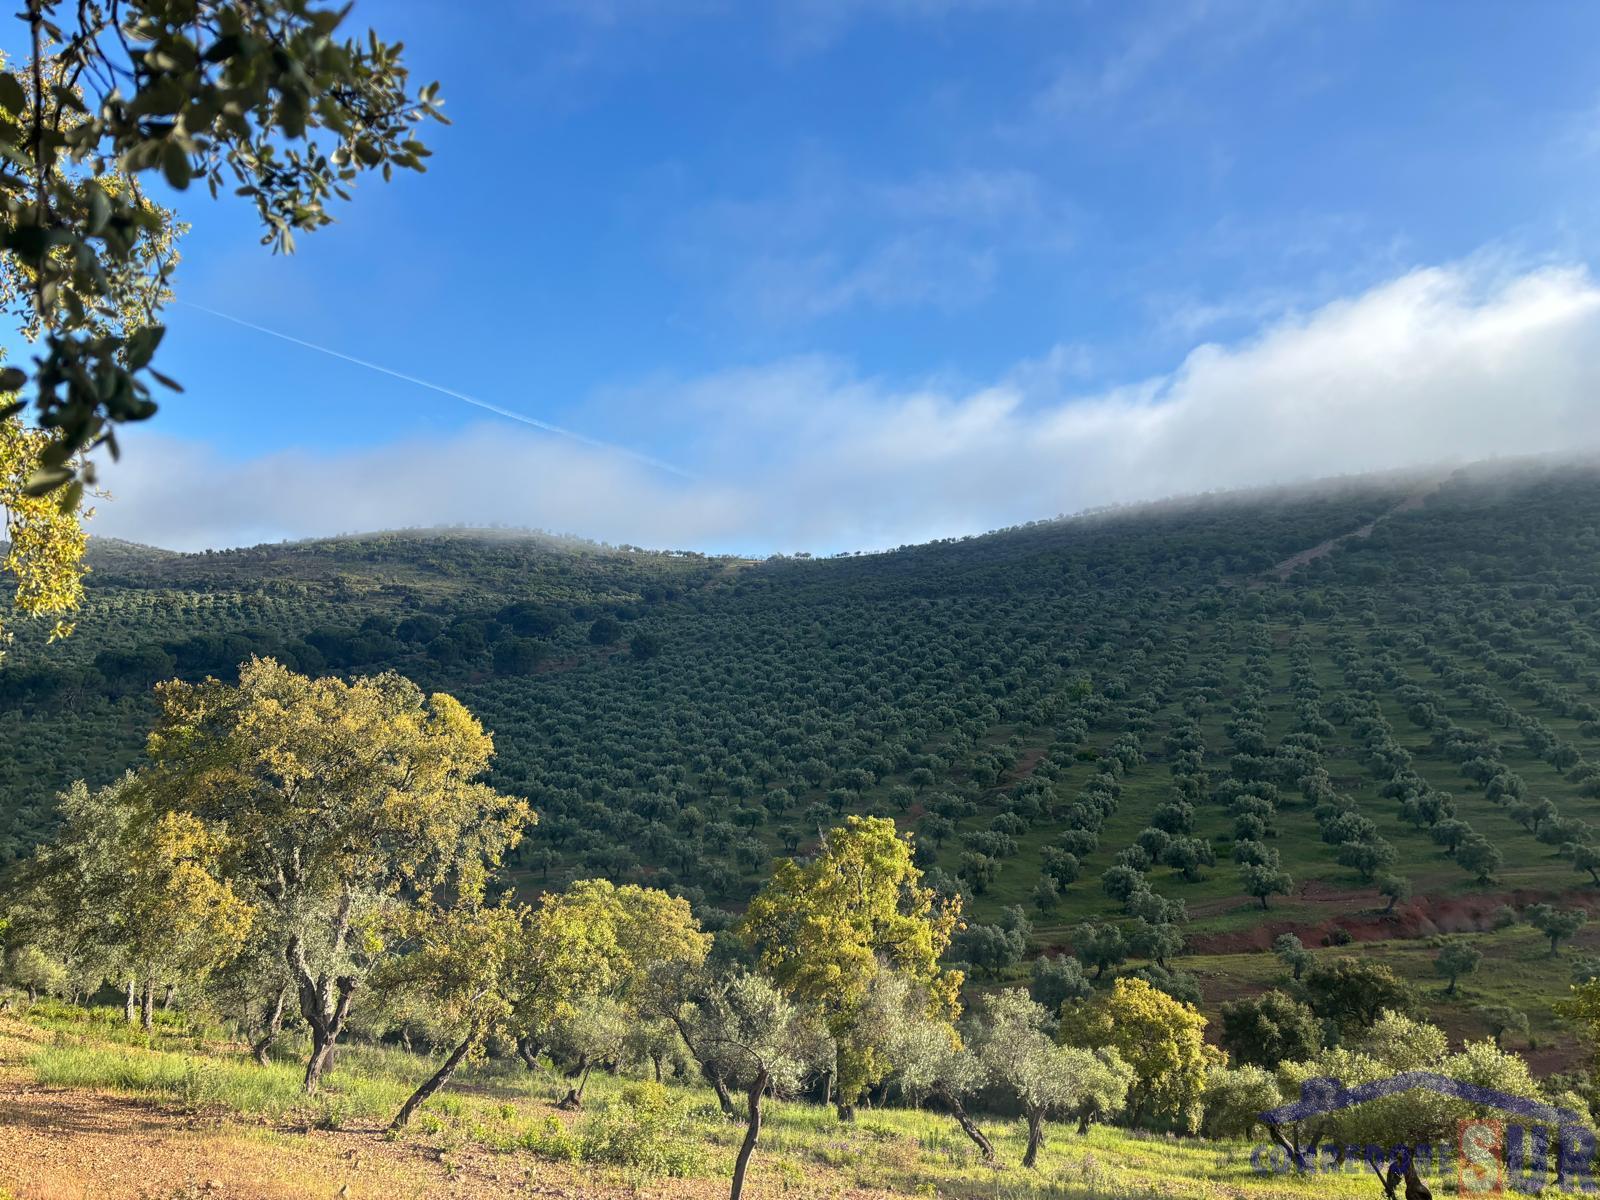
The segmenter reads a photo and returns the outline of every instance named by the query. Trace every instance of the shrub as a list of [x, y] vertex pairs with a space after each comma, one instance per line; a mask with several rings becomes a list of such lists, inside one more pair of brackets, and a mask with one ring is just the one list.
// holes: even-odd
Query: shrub
[[580, 1139], [569, 1132], [559, 1118], [549, 1114], [538, 1126], [523, 1133], [518, 1140], [520, 1147], [542, 1157], [560, 1162], [577, 1163], [582, 1159], [583, 1145]]
[[579, 1132], [580, 1154], [585, 1161], [627, 1168], [646, 1177], [687, 1176], [704, 1171], [706, 1159], [702, 1131], [698, 1130], [688, 1101], [673, 1095], [665, 1086], [652, 1083], [631, 1084], [608, 1107], [586, 1119]]

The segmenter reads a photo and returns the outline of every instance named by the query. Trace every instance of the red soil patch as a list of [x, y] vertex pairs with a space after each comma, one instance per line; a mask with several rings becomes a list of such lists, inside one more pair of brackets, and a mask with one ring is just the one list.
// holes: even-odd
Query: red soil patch
[[[1250, 929], [1211, 934], [1197, 933], [1187, 939], [1190, 954], [1227, 954], [1269, 950], [1276, 936], [1292, 932], [1308, 947], [1326, 945], [1335, 929], [1343, 930], [1353, 943], [1383, 940], [1424, 938], [1440, 934], [1487, 931], [1493, 927], [1494, 912], [1504, 905], [1518, 909], [1535, 902], [1555, 902], [1592, 911], [1600, 900], [1590, 890], [1560, 893], [1519, 890], [1464, 896], [1418, 896], [1388, 912], [1382, 911], [1384, 900], [1372, 890], [1339, 890], [1311, 881], [1298, 890], [1299, 899], [1338, 904], [1367, 899], [1373, 904], [1373, 911], [1346, 913], [1314, 923], [1270, 916]], [[1232, 907], [1238, 901], [1218, 902]]]

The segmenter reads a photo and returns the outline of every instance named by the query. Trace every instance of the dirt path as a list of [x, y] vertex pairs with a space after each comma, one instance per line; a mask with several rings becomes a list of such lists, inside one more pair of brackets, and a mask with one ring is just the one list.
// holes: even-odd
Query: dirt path
[[1297, 569], [1331, 553], [1340, 546], [1348, 542], [1369, 537], [1379, 523], [1396, 515], [1419, 508], [1439, 486], [1437, 482], [1430, 482], [1372, 521], [1352, 531], [1327, 540], [1277, 563], [1254, 581], [1258, 586], [1269, 578], [1284, 581]]
[[[722, 1200], [729, 1186], [722, 1176], [635, 1183], [614, 1172], [600, 1173], [519, 1153], [499, 1153], [474, 1145], [445, 1146], [423, 1136], [387, 1141], [379, 1126], [358, 1124], [337, 1130], [290, 1130], [231, 1114], [190, 1115], [151, 1101], [95, 1091], [40, 1086], [25, 1067], [0, 1065], [0, 1200], [509, 1200]], [[845, 1179], [831, 1175], [816, 1180], [815, 1195], [835, 1200], [892, 1200], [886, 1193], [852, 1187]], [[751, 1200], [776, 1200], [790, 1190], [758, 1157], [758, 1173], [746, 1189]]]
[[166, 1111], [143, 1100], [78, 1090], [39, 1087], [26, 1080], [21, 1070], [0, 1074], [0, 1193], [21, 1200], [273, 1200], [422, 1200], [426, 1197], [566, 1197], [593, 1200], [625, 1193], [589, 1187], [570, 1170], [522, 1157], [459, 1149], [443, 1155], [438, 1148], [412, 1142], [387, 1142], [375, 1128], [297, 1134], [213, 1117], [194, 1117]]

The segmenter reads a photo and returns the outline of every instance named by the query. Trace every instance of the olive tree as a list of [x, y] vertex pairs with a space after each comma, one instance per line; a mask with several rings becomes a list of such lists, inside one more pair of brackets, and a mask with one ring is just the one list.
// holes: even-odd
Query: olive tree
[[1304, 971], [1315, 964], [1314, 954], [1305, 948], [1300, 939], [1292, 933], [1277, 935], [1273, 942], [1272, 948], [1274, 953], [1291, 971], [1293, 980], [1301, 980]]
[[804, 1074], [832, 1050], [826, 1032], [770, 982], [755, 974], [739, 973], [715, 985], [693, 1006], [688, 1021], [695, 1044], [717, 1064], [719, 1074], [745, 1093], [746, 1105], [746, 1128], [735, 1159], [729, 1200], [740, 1200], [750, 1161], [763, 1125], [763, 1100], [769, 1090], [780, 1092], [796, 1088]]
[[1217, 1063], [1208, 1072], [1203, 1098], [1202, 1133], [1212, 1138], [1245, 1138], [1260, 1122], [1260, 1114], [1279, 1105], [1282, 1097], [1273, 1073], [1259, 1066], [1245, 1065], [1234, 1069]]
[[1083, 1131], [1094, 1116], [1111, 1114], [1123, 1106], [1134, 1074], [1113, 1050], [1095, 1051], [1058, 1044], [1052, 1035], [1050, 1014], [1020, 989], [1005, 990], [988, 998], [974, 1040], [987, 1076], [1017, 1101], [1028, 1124], [1028, 1140], [1022, 1163], [1032, 1169], [1045, 1139], [1044, 1124], [1052, 1116], [1075, 1115]]
[[864, 1015], [883, 1031], [882, 1043], [894, 1069], [894, 1078], [905, 1098], [916, 1104], [931, 1096], [943, 1104], [986, 1160], [994, 1159], [994, 1146], [965, 1108], [965, 1098], [981, 1089], [987, 1078], [980, 1058], [964, 1045], [955, 1028], [947, 1021], [928, 1016], [915, 987], [902, 975], [883, 969], [874, 980]]
[[1446, 943], [1436, 958], [1434, 964], [1436, 973], [1447, 981], [1445, 995], [1454, 995], [1461, 976], [1474, 973], [1480, 965], [1483, 955], [1478, 949], [1463, 941], [1453, 940]]
[[1587, 921], [1588, 913], [1582, 909], [1559, 910], [1548, 904], [1537, 903], [1527, 907], [1523, 914], [1528, 923], [1547, 937], [1550, 943], [1550, 956], [1554, 957], [1558, 952], [1560, 942], [1573, 936]]
[[540, 1047], [562, 1045], [576, 1058], [578, 1079], [562, 1102], [568, 1108], [579, 1108], [591, 1063], [618, 1057], [643, 1023], [671, 1016], [654, 1001], [652, 980], [692, 978], [705, 961], [713, 939], [701, 930], [686, 900], [658, 890], [592, 879], [576, 881], [565, 893], [546, 893], [530, 914], [515, 983], [511, 1022], [521, 1059], [531, 1067]]
[[[1449, 1053], [1447, 1036], [1436, 1027], [1387, 1011], [1376, 1020], [1362, 1041], [1324, 1051], [1307, 1063], [1287, 1064], [1278, 1073], [1286, 1093], [1298, 1092], [1301, 1083], [1314, 1078], [1337, 1078], [1346, 1088], [1383, 1080], [1405, 1072], [1424, 1071], [1446, 1076], [1452, 1080], [1543, 1103], [1548, 1101], [1521, 1057], [1500, 1050], [1489, 1040], [1467, 1043], [1460, 1052]], [[1455, 1136], [1461, 1121], [1480, 1114], [1473, 1101], [1417, 1086], [1312, 1118], [1297, 1131], [1269, 1126], [1269, 1132], [1303, 1170], [1317, 1143], [1379, 1147], [1387, 1150], [1366, 1160], [1388, 1200], [1394, 1200], [1403, 1182], [1408, 1196], [1422, 1194], [1414, 1160], [1402, 1148], [1435, 1143]]]
[[1269, 907], [1268, 898], [1273, 894], [1288, 895], [1294, 887], [1293, 878], [1286, 872], [1269, 864], [1246, 864], [1241, 866], [1239, 872], [1242, 888], [1246, 894], [1258, 898], [1264, 911]]

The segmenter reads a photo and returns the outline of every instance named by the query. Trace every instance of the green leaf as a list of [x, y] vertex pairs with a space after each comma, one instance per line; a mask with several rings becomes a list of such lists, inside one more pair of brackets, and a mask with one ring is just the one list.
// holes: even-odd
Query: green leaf
[[75, 480], [63, 489], [58, 500], [59, 511], [69, 514], [75, 512], [80, 506], [85, 486], [81, 480]]
[[133, 370], [138, 370], [148, 365], [165, 334], [165, 327], [160, 325], [152, 325], [137, 330], [127, 338], [124, 348], [128, 366]]
[[66, 483], [73, 477], [73, 472], [65, 466], [34, 471], [23, 488], [24, 496], [36, 497], [45, 495]]
[[89, 233], [98, 234], [104, 229], [111, 216], [111, 204], [103, 189], [91, 181], [86, 187], [89, 204], [87, 228]]
[[66, 466], [74, 451], [74, 444], [69, 441], [54, 441], [47, 446], [39, 453], [38, 460], [43, 469], [53, 469]]
[[176, 142], [168, 141], [162, 153], [162, 169], [167, 182], [178, 191], [186, 189], [192, 177], [192, 170], [189, 157]]
[[22, 87], [15, 75], [7, 72], [0, 74], [0, 106], [13, 115], [20, 115], [26, 107], [26, 97]]

